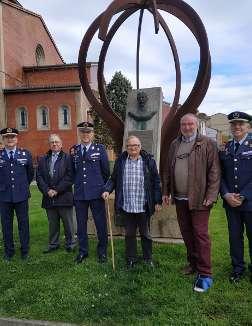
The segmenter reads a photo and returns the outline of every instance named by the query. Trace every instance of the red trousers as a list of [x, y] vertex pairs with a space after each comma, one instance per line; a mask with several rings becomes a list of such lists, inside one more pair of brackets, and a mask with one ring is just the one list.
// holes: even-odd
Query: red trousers
[[188, 200], [175, 200], [178, 221], [181, 233], [185, 244], [187, 249], [187, 258], [189, 263], [192, 268], [200, 274], [208, 276], [211, 276], [211, 244], [208, 232], [208, 225], [210, 210], [189, 210], [188, 204]]

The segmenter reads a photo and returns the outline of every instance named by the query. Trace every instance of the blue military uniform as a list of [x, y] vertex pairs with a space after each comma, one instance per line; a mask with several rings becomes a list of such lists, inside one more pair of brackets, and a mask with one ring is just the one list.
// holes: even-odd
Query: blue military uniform
[[30, 197], [29, 186], [30, 182], [32, 181], [34, 172], [32, 162], [32, 157], [28, 150], [16, 148], [13, 154], [13, 158], [9, 157], [6, 149], [0, 150], [0, 207], [2, 228], [5, 252], [5, 256], [7, 259], [11, 258], [14, 254], [13, 227], [13, 222], [14, 212], [15, 210], [18, 222], [19, 235], [21, 246], [21, 254], [24, 258], [27, 256], [29, 248], [29, 229], [28, 206], [28, 198]]
[[87, 231], [88, 209], [90, 206], [96, 228], [98, 239], [97, 253], [99, 257], [106, 257], [107, 251], [107, 226], [105, 206], [104, 200], [101, 197], [104, 190], [104, 186], [110, 175], [108, 156], [105, 147], [101, 144], [92, 143], [89, 147], [88, 151], [84, 152], [81, 144], [73, 146], [70, 151], [72, 160], [74, 183], [74, 199], [76, 211], [77, 225], [77, 232], [79, 243], [79, 255], [86, 258], [88, 255], [88, 240]]
[[[238, 147], [237, 152], [235, 149], [235, 141], [231, 140], [226, 144], [225, 149], [220, 152], [220, 159], [222, 171], [221, 190], [221, 196], [223, 197], [228, 193], [235, 193], [240, 194], [242, 200], [243, 200], [241, 205], [237, 207], [231, 207], [224, 198], [223, 200], [223, 205], [225, 208], [228, 222], [229, 234], [230, 252], [233, 268], [233, 272], [238, 275], [242, 275], [245, 269], [244, 254], [244, 242], [243, 238], [244, 228], [244, 224], [246, 227], [246, 232], [249, 242], [249, 251], [251, 262], [252, 260], [252, 135], [248, 133], [246, 137]], [[239, 112], [234, 112], [228, 116], [229, 120], [233, 121], [232, 118], [243, 117], [243, 113]], [[252, 263], [249, 267], [252, 273]]]

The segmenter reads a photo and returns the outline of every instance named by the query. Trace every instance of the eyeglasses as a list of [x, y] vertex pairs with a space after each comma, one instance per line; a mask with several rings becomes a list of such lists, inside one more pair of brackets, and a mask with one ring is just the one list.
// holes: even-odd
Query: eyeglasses
[[139, 148], [140, 146], [140, 144], [131, 144], [126, 146], [128, 148]]

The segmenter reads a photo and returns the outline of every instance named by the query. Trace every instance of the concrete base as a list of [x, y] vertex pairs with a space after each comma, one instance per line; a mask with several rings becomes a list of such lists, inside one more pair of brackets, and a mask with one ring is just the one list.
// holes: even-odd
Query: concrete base
[[[151, 219], [151, 233], [154, 241], [156, 238], [161, 240], [161, 242], [167, 242], [167, 238], [175, 241], [179, 240], [179, 243], [182, 239], [182, 237], [179, 228], [177, 220], [175, 206], [171, 205], [173, 206], [167, 207], [163, 207], [161, 211], [153, 215]], [[122, 227], [115, 226], [114, 219], [114, 197], [112, 193], [109, 200], [109, 209], [112, 223], [112, 227], [113, 235], [124, 235], [124, 228]], [[91, 212], [89, 212], [88, 231], [89, 234], [96, 234], [96, 231], [94, 223]]]

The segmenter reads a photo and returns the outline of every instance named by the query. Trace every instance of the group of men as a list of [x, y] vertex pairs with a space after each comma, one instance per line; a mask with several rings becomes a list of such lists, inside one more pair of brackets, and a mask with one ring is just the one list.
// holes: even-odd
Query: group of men
[[244, 275], [245, 270], [244, 251], [244, 228], [245, 226], [249, 245], [250, 265], [250, 281], [252, 282], [252, 154], [252, 139], [249, 133], [251, 116], [243, 112], [235, 111], [228, 115], [233, 139], [228, 142], [222, 150], [218, 151], [216, 143], [209, 138], [198, 133], [198, 121], [196, 116], [192, 114], [187, 114], [182, 117], [180, 123], [180, 135], [173, 141], [169, 150], [167, 170], [164, 177], [163, 190], [163, 201], [168, 204], [172, 201], [176, 205], [177, 217], [183, 239], [186, 246], [188, 264], [182, 272], [186, 275], [197, 273], [193, 289], [198, 292], [205, 292], [211, 287], [213, 282], [211, 266], [211, 244], [208, 231], [208, 224], [210, 211], [220, 192], [227, 217], [229, 234], [230, 252], [232, 267], [232, 271], [229, 278], [232, 283], [238, 283]]
[[[75, 260], [81, 264], [88, 256], [88, 240], [87, 231], [88, 209], [91, 209], [98, 236], [97, 255], [99, 263], [106, 263], [108, 238], [105, 205], [110, 193], [115, 189], [115, 212], [122, 216], [125, 224], [125, 255], [127, 267], [132, 269], [138, 263], [136, 233], [139, 228], [143, 255], [143, 262], [149, 266], [154, 267], [152, 256], [152, 242], [150, 232], [150, 219], [154, 212], [160, 210], [163, 204], [175, 203], [181, 233], [186, 246], [188, 264], [183, 271], [186, 275], [195, 274], [194, 291], [205, 292], [212, 286], [211, 253], [211, 244], [208, 232], [208, 224], [210, 211], [220, 192], [223, 200], [228, 222], [230, 249], [233, 270], [230, 276], [230, 282], [239, 282], [245, 271], [243, 234], [245, 225], [249, 244], [250, 259], [252, 259], [252, 220], [251, 216], [252, 206], [252, 138], [249, 133], [249, 123], [252, 119], [248, 114], [236, 111], [228, 115], [233, 139], [227, 143], [224, 149], [219, 152], [215, 142], [198, 133], [198, 121], [195, 115], [187, 114], [182, 117], [180, 123], [180, 134], [172, 143], [169, 151], [168, 160], [161, 191], [160, 179], [154, 157], [142, 149], [140, 139], [131, 135], [126, 142], [126, 150], [117, 158], [111, 177], [108, 158], [104, 145], [93, 143], [94, 134], [91, 122], [82, 122], [78, 126], [81, 143], [70, 148], [70, 154], [66, 154], [62, 149], [62, 141], [58, 135], [52, 134], [49, 139], [49, 152], [39, 160], [36, 179], [39, 189], [43, 195], [42, 206], [46, 210], [49, 227], [49, 243], [45, 253], [53, 252], [59, 248], [60, 220], [62, 220], [65, 233], [65, 249], [70, 253], [76, 245], [73, 228], [73, 204], [75, 205], [77, 224], [77, 233], [79, 245], [79, 252]], [[17, 147], [18, 130], [11, 128], [6, 128], [1, 131], [5, 148], [0, 150], [0, 209], [5, 253], [4, 258], [9, 261], [14, 255], [13, 226], [14, 210], [17, 217], [22, 259], [27, 259], [29, 250], [29, 226], [28, 209], [29, 185], [33, 178], [32, 156], [28, 151]], [[251, 278], [252, 282], [252, 265], [250, 264]]]

